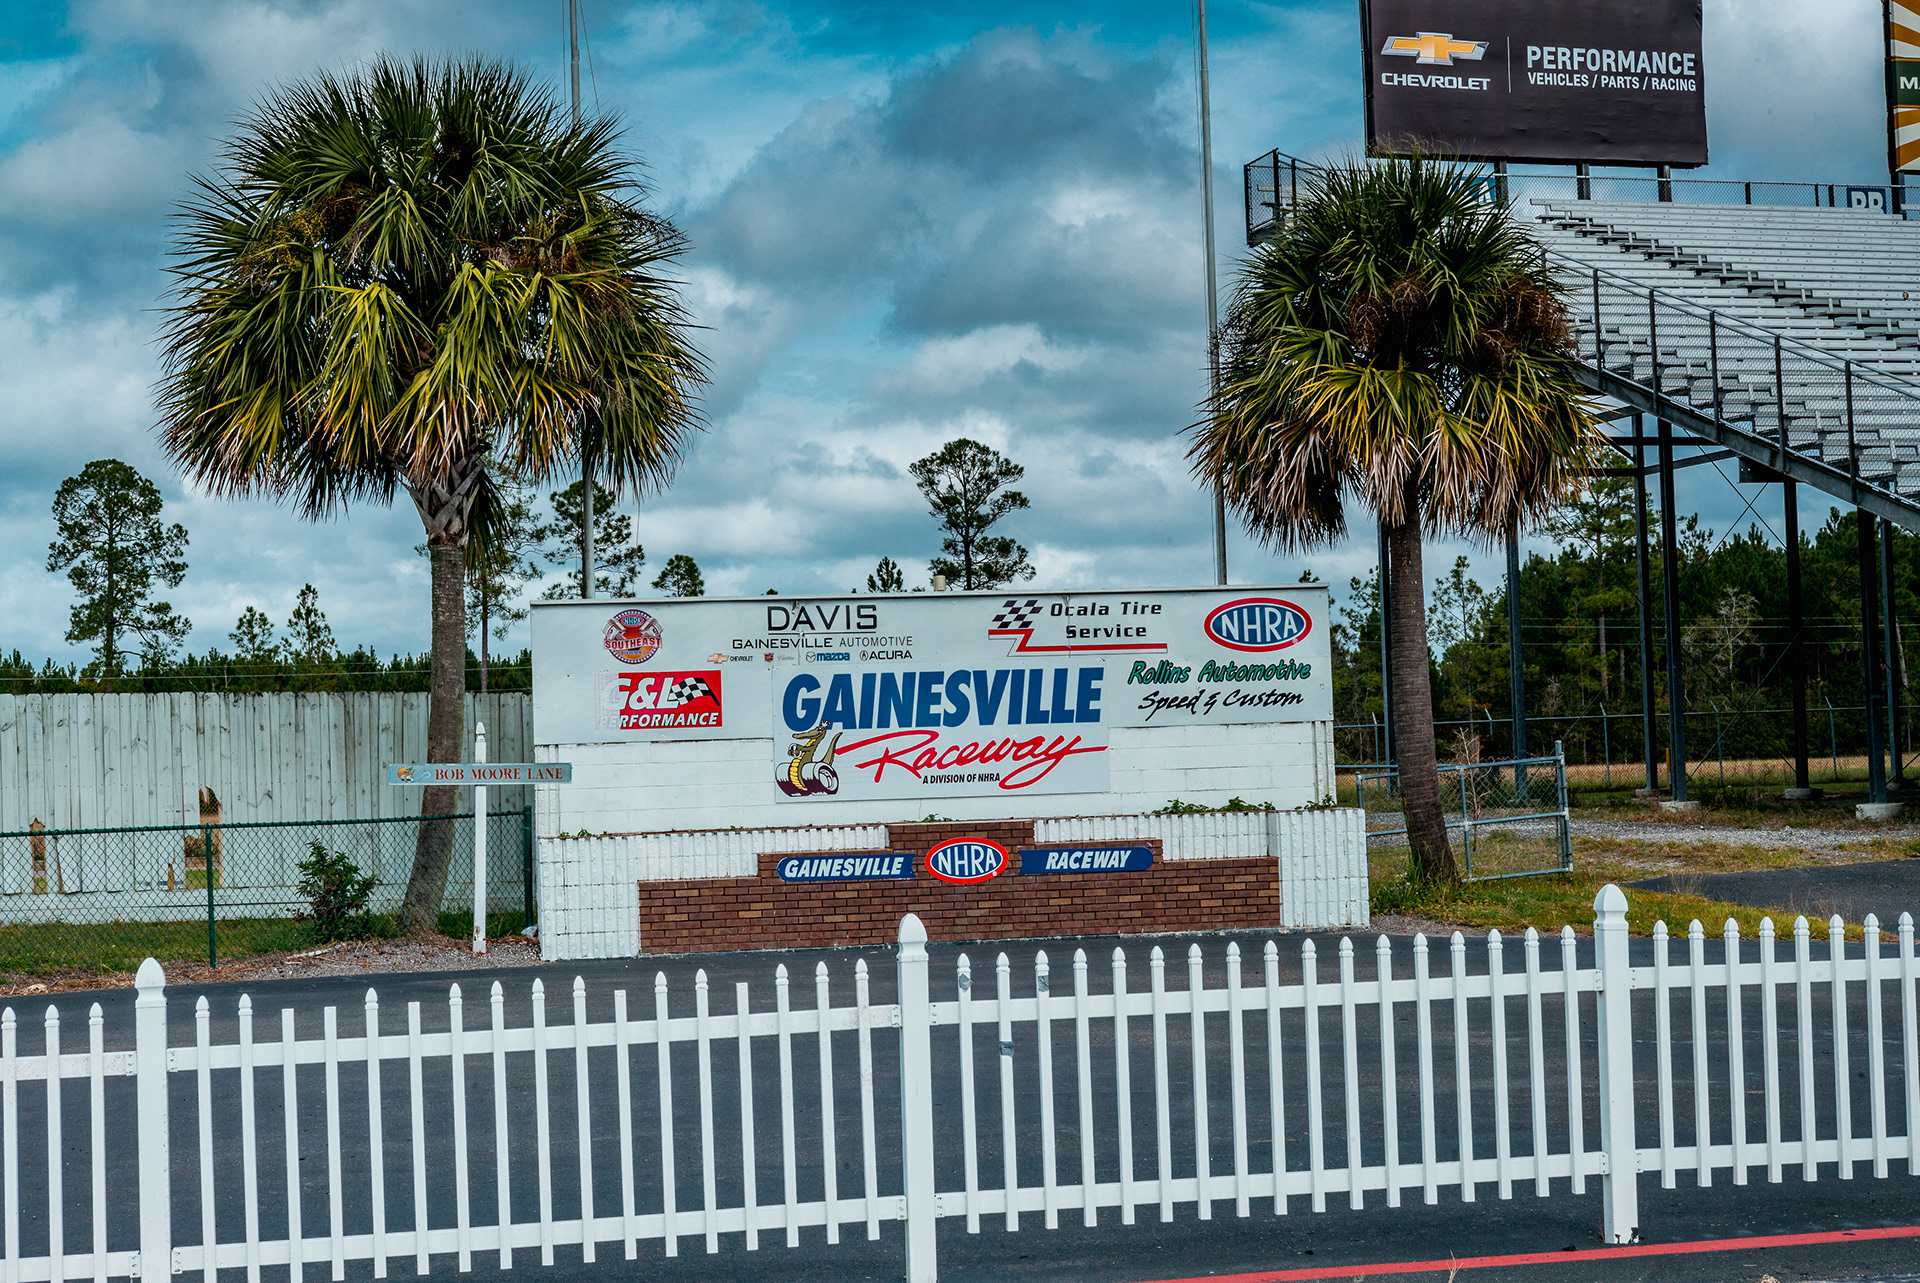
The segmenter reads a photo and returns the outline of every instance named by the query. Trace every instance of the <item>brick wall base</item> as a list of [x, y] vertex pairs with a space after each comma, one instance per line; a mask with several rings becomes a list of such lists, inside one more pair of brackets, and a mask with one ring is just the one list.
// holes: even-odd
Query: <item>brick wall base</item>
[[[1162, 861], [1159, 842], [1152, 841], [1155, 863], [1139, 873], [1021, 875], [1010, 870], [982, 884], [954, 885], [929, 876], [920, 858], [915, 879], [811, 883], [784, 883], [774, 874], [775, 855], [761, 855], [758, 877], [644, 882], [638, 884], [642, 952], [672, 953], [886, 944], [895, 941], [901, 916], [918, 913], [934, 941], [954, 941], [1066, 935], [1272, 928], [1280, 922], [1280, 891], [1277, 864], [1272, 858]], [[1032, 821], [890, 824], [891, 850], [923, 856], [932, 846], [952, 838], [975, 836], [994, 839], [1010, 850], [1032, 845]]]

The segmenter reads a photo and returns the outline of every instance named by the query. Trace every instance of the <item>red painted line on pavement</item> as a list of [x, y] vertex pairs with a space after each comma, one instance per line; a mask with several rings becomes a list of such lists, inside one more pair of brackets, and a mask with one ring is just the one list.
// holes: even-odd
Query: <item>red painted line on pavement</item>
[[1177, 1280], [1164, 1280], [1159, 1283], [1293, 1283], [1297, 1281], [1367, 1277], [1381, 1275], [1431, 1273], [1521, 1265], [1585, 1263], [1593, 1260], [1704, 1253], [1920, 1237], [1920, 1225], [1695, 1241], [1661, 1244], [1636, 1244], [1570, 1251], [1556, 1251], [1407, 1262], [1376, 1263], [1300, 1268], [1224, 1276], [1216, 1275]]

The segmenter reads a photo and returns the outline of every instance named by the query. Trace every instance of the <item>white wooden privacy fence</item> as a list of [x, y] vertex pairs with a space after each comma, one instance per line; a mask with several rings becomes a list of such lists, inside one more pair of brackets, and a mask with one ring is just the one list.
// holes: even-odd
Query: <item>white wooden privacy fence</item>
[[[0, 1017], [6, 1283], [184, 1273], [343, 1279], [349, 1261], [373, 1270], [500, 1267], [603, 1251], [765, 1249], [905, 1221], [907, 1278], [932, 1283], [937, 1221], [964, 1218], [967, 1231], [1140, 1216], [1321, 1210], [1342, 1194], [1353, 1208], [1457, 1197], [1581, 1194], [1597, 1179], [1608, 1241], [1635, 1233], [1638, 1174], [1784, 1178], [1920, 1172], [1911, 1122], [1920, 1112], [1914, 925], [1902, 914], [1893, 953], [1869, 918], [1864, 949], [1846, 950], [1836, 919], [1827, 957], [1819, 957], [1803, 918], [1784, 957], [1769, 922], [1744, 951], [1734, 924], [1712, 943], [1696, 923], [1683, 947], [1660, 928], [1637, 964], [1627, 941], [1624, 895], [1605, 887], [1586, 962], [1570, 929], [1554, 941], [1414, 943], [1409, 973], [1381, 938], [1368, 977], [1343, 939], [1331, 975], [1307, 940], [1298, 979], [1282, 980], [1279, 946], [1269, 941], [1256, 968], [1227, 946], [1223, 986], [1196, 945], [1181, 964], [1152, 948], [1143, 985], [1122, 949], [1097, 964], [1076, 950], [1065, 986], [1038, 954], [1030, 986], [1002, 953], [988, 974], [959, 957], [948, 999], [932, 1001], [924, 931], [914, 916], [902, 921], [894, 1002], [874, 1002], [865, 963], [856, 966], [852, 1005], [836, 1004], [824, 963], [809, 996], [777, 968], [771, 1010], [737, 983], [731, 1012], [714, 1012], [704, 970], [688, 1010], [657, 975], [650, 1006], [616, 990], [609, 1019], [590, 1019], [585, 983], [573, 983], [570, 1023], [549, 1024], [543, 985], [533, 984], [530, 1023], [509, 1023], [500, 984], [478, 1014], [452, 988], [444, 1028], [426, 1031], [419, 1002], [395, 1022], [372, 993], [344, 1029], [337, 1008], [262, 1023], [242, 997], [232, 1039], [214, 1040], [208, 1001], [197, 1002], [193, 1042], [169, 1047], [164, 976], [151, 960], [141, 969], [132, 1051], [106, 1051], [96, 1004], [86, 1053], [63, 1054], [57, 1012], [48, 1009], [44, 1055], [22, 1054], [14, 1012]], [[138, 1146], [108, 1145], [107, 1107]]]

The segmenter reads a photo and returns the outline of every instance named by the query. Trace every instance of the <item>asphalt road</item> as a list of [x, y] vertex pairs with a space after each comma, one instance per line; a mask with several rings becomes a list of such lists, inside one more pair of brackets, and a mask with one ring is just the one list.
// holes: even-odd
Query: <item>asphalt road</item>
[[[1598, 1180], [1576, 1197], [1559, 1181], [1548, 1199], [1519, 1186], [1509, 1201], [1484, 1184], [1471, 1204], [1445, 1189], [1438, 1204], [1348, 1208], [1342, 1196], [1316, 1215], [1302, 1198], [1285, 1217], [1259, 1205], [1243, 1220], [1225, 1200], [1205, 1222], [1187, 1205], [1166, 1225], [1146, 1206], [1129, 1228], [1112, 1208], [1089, 1230], [1070, 1212], [1055, 1231], [1028, 1214], [1014, 1234], [989, 1217], [975, 1236], [960, 1218], [940, 1222], [942, 1278], [1111, 1283], [1329, 1267], [1564, 1250], [1564, 1263], [1477, 1270], [1463, 1277], [1498, 1279], [1845, 1279], [1912, 1273], [1920, 1238], [1624, 1260], [1581, 1258], [1598, 1244]], [[488, 1022], [487, 989], [501, 981], [510, 1024], [529, 1024], [532, 978], [546, 981], [550, 1024], [571, 1023], [573, 976], [586, 979], [589, 1020], [610, 1019], [615, 989], [626, 988], [633, 1016], [651, 1014], [655, 973], [667, 975], [674, 1014], [692, 1013], [695, 971], [707, 971], [714, 1012], [733, 1011], [735, 981], [748, 981], [755, 1010], [773, 1008], [773, 967], [785, 962], [793, 978], [793, 1006], [812, 1005], [814, 965], [827, 961], [836, 1005], [852, 1002], [854, 959], [868, 960], [875, 1004], [893, 1001], [892, 951], [869, 949], [614, 960], [443, 976], [378, 976], [384, 1029], [405, 1029], [405, 1003], [419, 1000], [425, 1029], [446, 1029], [448, 983], [461, 984], [469, 1028]], [[1686, 1172], [1669, 1192], [1654, 1173], [1639, 1178], [1643, 1240], [1666, 1242], [1920, 1224], [1920, 1179], [1902, 1174], [1876, 1181], [1865, 1164], [1846, 1182], [1824, 1167], [1810, 1184], [1789, 1164], [1783, 1183], [1735, 1186], [1725, 1170], [1703, 1191]], [[664, 1279], [838, 1280], [899, 1277], [900, 1226], [884, 1222], [878, 1243], [850, 1224], [832, 1248], [812, 1229], [795, 1251], [772, 1233], [752, 1255], [732, 1236], [710, 1257], [696, 1235], [671, 1259], [652, 1241], [632, 1264], [606, 1246], [592, 1267], [564, 1248], [552, 1275], [626, 1273]], [[171, 1040], [192, 1043], [194, 998], [208, 996], [215, 1042], [234, 1039], [238, 995], [252, 992], [257, 1039], [277, 1040], [281, 1008], [297, 1010], [300, 1038], [320, 1036], [324, 1006], [337, 1005], [343, 1035], [363, 1029], [366, 982], [322, 978], [169, 990]], [[1034, 950], [1049, 951], [1058, 995], [1070, 994], [1072, 950], [1086, 948], [1093, 991], [1106, 991], [1114, 945], [1126, 947], [1132, 987], [1146, 988], [1149, 948], [1165, 948], [1169, 989], [1185, 986], [1188, 937], [999, 943], [970, 949], [979, 993], [991, 994], [993, 955], [1010, 954], [1016, 995], [1032, 994]], [[323, 1072], [317, 1066], [301, 1069], [302, 1213], [308, 1235], [328, 1223]], [[365, 1071], [354, 1065], [340, 1073], [346, 1229], [369, 1225]], [[681, 1208], [700, 1204], [698, 1070], [692, 1046], [674, 1052], [676, 1175]], [[172, 1094], [178, 1240], [199, 1238], [196, 1111], [192, 1076], [177, 1075]], [[511, 1193], [516, 1221], [534, 1216], [538, 1205], [530, 1064], [509, 1073]], [[259, 1091], [262, 1235], [284, 1234], [286, 1214], [278, 1070], [262, 1074]], [[553, 1057], [551, 1084], [555, 1215], [578, 1214], [572, 1053]], [[214, 1120], [220, 1237], [235, 1238], [243, 1204], [235, 1083], [217, 1078]], [[475, 1059], [467, 1077], [474, 1221], [490, 1222], [494, 1211], [491, 1066]], [[859, 1194], [862, 1177], [856, 1046], [850, 1033], [835, 1038], [838, 1177], [842, 1194]], [[812, 1038], [795, 1038], [794, 1073], [801, 1198], [821, 1191], [818, 1057]], [[734, 1049], [727, 1045], [713, 1057], [719, 1199], [737, 1205], [742, 1191]], [[775, 1048], [763, 1038], [755, 1049], [758, 1189], [777, 1202], [782, 1181]], [[960, 1187], [957, 1048], [952, 1030], [934, 1031], [940, 1188]], [[91, 1239], [83, 1163], [89, 1128], [83, 1084], [68, 1082], [62, 1109], [70, 1172], [64, 1203], [69, 1246]], [[657, 1084], [651, 1047], [633, 1062], [639, 1205], [659, 1205]], [[594, 1053], [592, 1116], [600, 1207], [619, 1201], [612, 1053]], [[405, 1073], [386, 1070], [388, 1204], [398, 1226], [412, 1215]], [[109, 1092], [111, 1246], [135, 1246], [131, 1138], [112, 1131], [131, 1081]], [[899, 1190], [899, 1160], [884, 1141], [896, 1131], [898, 1093], [893, 1038], [874, 1036], [880, 1191]], [[67, 1050], [83, 1047], [88, 1004], [102, 1002], [109, 1048], [130, 1044], [133, 993], [57, 994]], [[1079, 1179], [1071, 1020], [1055, 1024], [1059, 1180]], [[1214, 1018], [1206, 1031], [1214, 1166], [1231, 1168], [1226, 1020]], [[996, 1046], [977, 1037], [982, 1184], [996, 1185], [1000, 1168]], [[1131, 1085], [1141, 1174], [1151, 1171], [1153, 1087], [1148, 1021], [1134, 1021]], [[1193, 1171], [1184, 1017], [1169, 1023], [1175, 1174]], [[1018, 1159], [1023, 1183], [1039, 1183], [1038, 1073], [1024, 1054], [1017, 1062]], [[1476, 1153], [1494, 1150], [1485, 1004], [1470, 1016]], [[1281, 1026], [1290, 1057], [1286, 1127], [1291, 1166], [1303, 1166], [1307, 1140], [1298, 1012]], [[452, 1224], [451, 1139], [443, 1123], [428, 1134], [430, 1224]], [[1564, 1149], [1564, 1036], [1551, 1016], [1546, 1027], [1549, 1145]], [[1339, 1163], [1345, 1143], [1336, 1011], [1326, 1014], [1329, 1162]], [[1093, 1024], [1096, 1136], [1113, 1135], [1112, 1028]], [[1527, 1153], [1523, 1007], [1509, 1008], [1516, 1152]], [[1251, 981], [1267, 935], [1201, 937], [1209, 985], [1225, 984], [1225, 943], [1240, 941]], [[44, 1252], [45, 1171], [25, 1164], [24, 1247]], [[1435, 1057], [1439, 1154], [1457, 1153], [1450, 1055]], [[1362, 1097], [1379, 1114], [1377, 1025], [1363, 1008], [1359, 1062]], [[1263, 1089], [1250, 1092], [1251, 1169], [1268, 1165]], [[1587, 1134], [1597, 1136], [1590, 1006], [1583, 1016]], [[425, 1081], [429, 1118], [447, 1118], [452, 1084], [444, 1064]], [[955, 946], [933, 947], [934, 997], [952, 997]], [[1265, 1037], [1256, 1014], [1248, 1017], [1247, 1070], [1263, 1085]], [[22, 1090], [22, 1135], [33, 1139], [44, 1128], [44, 1096]], [[1283, 980], [1299, 979], [1301, 936], [1279, 936]], [[43, 1003], [22, 1008], [22, 1050], [38, 1050]], [[1864, 1074], [1864, 996], [1853, 995], [1854, 1068]], [[1395, 1032], [1402, 1074], [1415, 1062], [1409, 1009]], [[1322, 982], [1337, 977], [1337, 940], [1317, 937]], [[1417, 1113], [1401, 1087], [1402, 1145], [1417, 1145]], [[1359, 1139], [1368, 1162], [1380, 1161], [1377, 1122], [1365, 1118]], [[1396, 974], [1411, 974], [1411, 941], [1394, 940]], [[1652, 1143], [1658, 1119], [1649, 1105], [1639, 1119], [1642, 1144]], [[1715, 1133], [1727, 1129], [1724, 1089], [1714, 1092]], [[1360, 976], [1372, 975], [1372, 939], [1358, 948]], [[1758, 996], [1747, 994], [1746, 1028], [1759, 1030]], [[1543, 970], [1558, 969], [1558, 941], [1542, 946]], [[1709, 1004], [1709, 1030], [1725, 1031], [1724, 1006]], [[1713, 1064], [1724, 1074], [1725, 1042], [1710, 1036]], [[1901, 1099], [1897, 1055], [1889, 1066], [1889, 1096]], [[1688, 1143], [1692, 1109], [1681, 1107], [1678, 1143]], [[1651, 1036], [1651, 1006], [1644, 997], [1636, 1024]], [[1114, 1155], [1101, 1151], [1097, 1174], [1112, 1180]], [[1448, 1014], [1435, 1012], [1435, 1035], [1447, 1046]], [[1857, 1131], [1865, 1126], [1864, 1089], [1855, 1092]], [[1798, 1135], [1790, 1082], [1786, 1136]], [[1521, 966], [1519, 941], [1509, 942], [1507, 967]], [[1475, 945], [1468, 966], [1484, 971], [1485, 949]], [[1675, 1034], [1686, 1031], [1685, 1002], [1676, 1005]], [[1635, 941], [1636, 963], [1648, 960], [1651, 941]], [[1757, 1085], [1760, 1059], [1749, 1050], [1749, 1079]], [[1788, 1020], [1783, 1065], [1795, 1054]], [[1897, 1103], [1890, 1130], [1907, 1131]], [[1685, 1050], [1675, 1081], [1688, 1084]]]
[[1863, 922], [1869, 913], [1877, 916], [1883, 931], [1893, 932], [1903, 911], [1920, 913], [1920, 858], [1802, 868], [1664, 877], [1633, 883], [1632, 887], [1670, 893], [1680, 889], [1730, 903], [1776, 909], [1822, 921], [1836, 913], [1851, 922]]

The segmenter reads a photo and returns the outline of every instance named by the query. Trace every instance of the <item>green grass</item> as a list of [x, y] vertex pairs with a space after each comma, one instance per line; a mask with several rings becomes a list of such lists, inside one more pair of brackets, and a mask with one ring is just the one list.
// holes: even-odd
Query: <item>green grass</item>
[[[1478, 931], [1497, 929], [1505, 935], [1519, 935], [1532, 926], [1545, 937], [1570, 924], [1581, 934], [1590, 934], [1595, 915], [1593, 905], [1602, 885], [1621, 884], [1669, 873], [1684, 884], [1687, 875], [1805, 863], [1804, 853], [1763, 848], [1702, 844], [1713, 849], [1675, 869], [1670, 852], [1693, 856], [1700, 849], [1690, 844], [1649, 844], [1615, 840], [1604, 843], [1577, 841], [1573, 872], [1448, 885], [1410, 883], [1404, 849], [1376, 850], [1369, 856], [1372, 913], [1414, 917]], [[1729, 918], [1738, 923], [1743, 937], [1756, 937], [1762, 919], [1772, 916], [1776, 931], [1790, 935], [1796, 911], [1788, 907], [1769, 909], [1733, 904], [1683, 892], [1661, 893], [1626, 887], [1629, 930], [1635, 936], [1651, 935], [1656, 922], [1665, 921], [1671, 934], [1684, 937], [1692, 920], [1700, 920], [1709, 936], [1718, 936]], [[1860, 924], [1848, 923], [1848, 938], [1860, 939]], [[1825, 928], [1815, 923], [1815, 936], [1824, 939]]]
[[[208, 944], [207, 924], [203, 921], [174, 923], [36, 924], [0, 925], [0, 974], [38, 976], [66, 973], [109, 975], [134, 971], [148, 955], [164, 964], [191, 963], [206, 964]], [[288, 919], [226, 919], [216, 923], [215, 938], [220, 961], [309, 947], [310, 936], [306, 924]]]
[[[0, 984], [10, 977], [73, 975], [109, 976], [134, 972], [146, 957], [152, 956], [164, 965], [189, 964], [204, 966], [207, 961], [207, 923], [199, 921], [171, 923], [61, 923], [0, 925]], [[286, 918], [218, 919], [215, 930], [216, 956], [220, 966], [262, 955], [323, 947], [327, 942], [318, 938], [309, 922]], [[438, 923], [441, 934], [457, 940], [471, 939], [472, 912], [442, 912]], [[488, 913], [488, 935], [495, 938], [517, 932], [526, 925], [523, 912]], [[391, 917], [370, 918], [364, 938], [391, 937], [399, 933]]]

